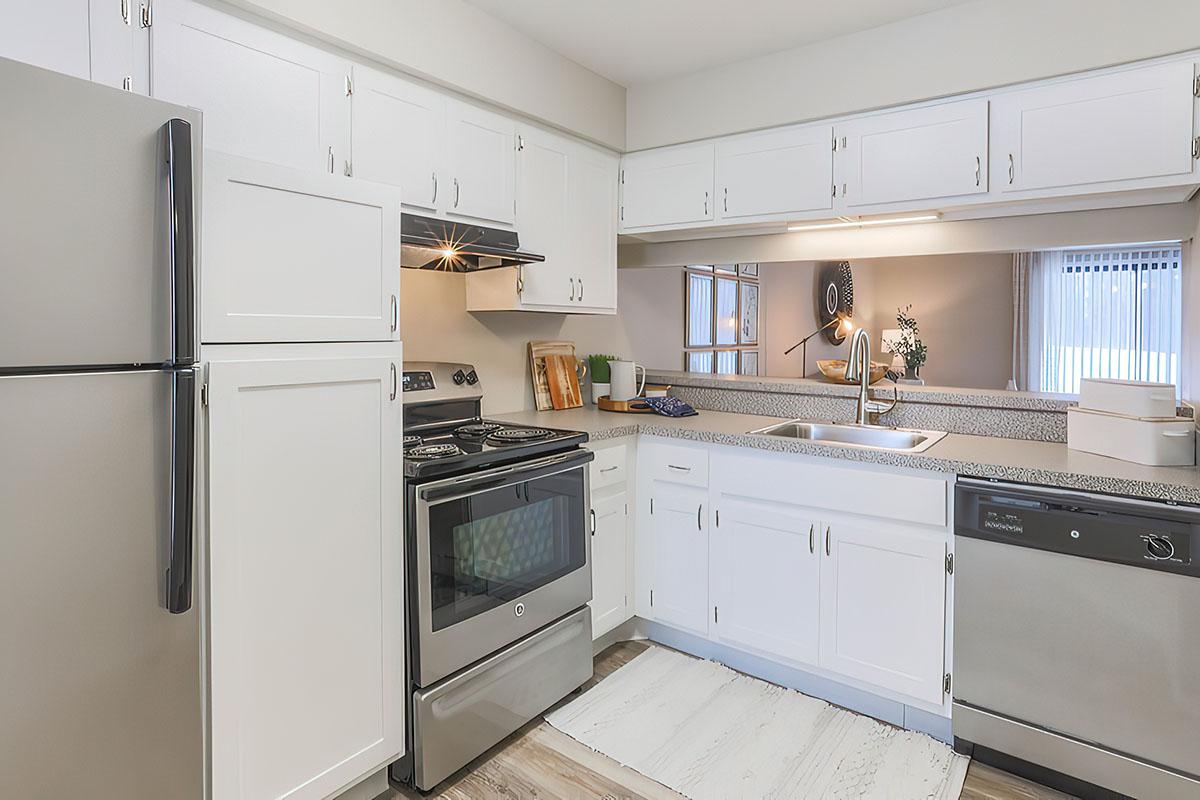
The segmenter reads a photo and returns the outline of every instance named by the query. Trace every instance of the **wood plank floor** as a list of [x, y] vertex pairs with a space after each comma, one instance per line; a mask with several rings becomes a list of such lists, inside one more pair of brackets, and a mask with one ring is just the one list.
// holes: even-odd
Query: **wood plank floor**
[[[427, 798], [446, 800], [681, 800], [682, 796], [633, 770], [589, 749], [538, 718], [484, 754], [426, 795], [404, 790], [385, 793], [379, 800]], [[1069, 796], [974, 762], [969, 770], [960, 800], [1072, 800]], [[644, 642], [623, 642], [614, 645], [596, 657], [594, 677], [583, 687], [585, 691], [634, 658], [649, 645]]]

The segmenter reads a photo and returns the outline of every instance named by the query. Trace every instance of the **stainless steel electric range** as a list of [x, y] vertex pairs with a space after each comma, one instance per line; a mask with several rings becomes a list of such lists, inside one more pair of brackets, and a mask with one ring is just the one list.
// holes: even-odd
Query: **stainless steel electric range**
[[428, 790], [585, 682], [592, 674], [591, 623], [586, 603], [591, 599], [588, 463], [594, 455], [583, 447], [588, 435], [573, 431], [518, 426], [481, 418], [482, 381], [471, 364], [407, 363], [404, 369], [407, 592], [406, 606], [409, 715], [407, 755], [391, 767], [392, 780]]

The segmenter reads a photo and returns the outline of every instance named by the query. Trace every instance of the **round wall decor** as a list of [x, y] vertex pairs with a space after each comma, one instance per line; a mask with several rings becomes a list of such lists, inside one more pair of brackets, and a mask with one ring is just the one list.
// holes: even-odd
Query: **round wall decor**
[[848, 317], [853, 315], [853, 283], [850, 263], [845, 261], [825, 263], [819, 268], [817, 282], [817, 294], [816, 298], [819, 321], [821, 325], [828, 325], [822, 332], [827, 341], [835, 345], [844, 343], [845, 337], [840, 330], [841, 326], [829, 324], [840, 315]]

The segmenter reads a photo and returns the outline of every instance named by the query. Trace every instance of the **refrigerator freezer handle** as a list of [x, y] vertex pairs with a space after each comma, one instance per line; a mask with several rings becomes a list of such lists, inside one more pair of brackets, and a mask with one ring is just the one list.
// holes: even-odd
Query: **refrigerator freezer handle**
[[169, 563], [166, 574], [166, 609], [173, 614], [181, 614], [190, 610], [192, 603], [194, 480], [195, 449], [194, 445], [196, 401], [194, 369], [182, 369], [173, 372], [170, 495]]
[[174, 117], [165, 124], [167, 177], [170, 211], [168, 220], [172, 294], [173, 298], [173, 363], [178, 366], [187, 366], [195, 363], [195, 319], [194, 218], [192, 140], [192, 126], [188, 121]]

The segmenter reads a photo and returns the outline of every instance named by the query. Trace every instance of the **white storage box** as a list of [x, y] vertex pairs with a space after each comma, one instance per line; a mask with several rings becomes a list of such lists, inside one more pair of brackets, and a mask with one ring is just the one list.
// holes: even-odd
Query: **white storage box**
[[1176, 414], [1176, 387], [1172, 384], [1108, 379], [1089, 379], [1081, 379], [1079, 398], [1079, 408], [1140, 418], [1173, 418]]
[[1159, 418], [1141, 418], [1100, 412], [1070, 407], [1067, 413], [1067, 442], [1068, 448], [1152, 466], [1195, 466], [1195, 421], [1190, 418], [1177, 417]]

